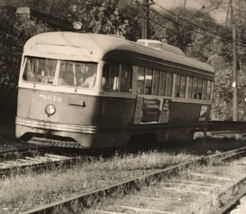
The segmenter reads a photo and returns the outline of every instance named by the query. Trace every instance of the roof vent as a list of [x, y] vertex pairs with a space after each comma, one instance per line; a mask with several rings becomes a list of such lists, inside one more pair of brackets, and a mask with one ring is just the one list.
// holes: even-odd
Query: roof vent
[[156, 49], [169, 52], [175, 54], [183, 56], [185, 56], [185, 55], [182, 50], [176, 47], [157, 40], [152, 40], [140, 39], [135, 43], [142, 45], [155, 49]]

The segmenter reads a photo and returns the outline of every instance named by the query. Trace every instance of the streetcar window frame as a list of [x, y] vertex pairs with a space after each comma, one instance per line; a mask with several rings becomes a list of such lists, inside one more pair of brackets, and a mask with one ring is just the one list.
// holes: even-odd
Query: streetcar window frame
[[180, 98], [185, 98], [186, 92], [186, 81], [187, 77], [183, 75], [181, 75], [180, 86]]
[[207, 83], [208, 81], [207, 80], [203, 80], [202, 83], [202, 95], [201, 99], [204, 100], [206, 100], [207, 90]]
[[177, 74], [176, 76], [175, 85], [175, 97], [180, 97], [180, 93], [181, 81], [181, 75]]
[[[132, 91], [132, 84], [133, 70], [132, 65], [128, 64], [120, 63], [107, 62], [103, 64], [102, 77], [102, 88], [106, 91], [127, 93], [131, 93]], [[107, 65], [109, 67], [106, 69]]]
[[[173, 79], [173, 74], [169, 72], [161, 71], [153, 69], [146, 67], [134, 66], [136, 67], [135, 72], [137, 72], [136, 76], [137, 82], [137, 86], [136, 93], [139, 94], [149, 95], [164, 96], [172, 97]], [[153, 83], [157, 82], [158, 83], [158, 87]], [[156, 76], [158, 76], [158, 81], [156, 77]]]
[[160, 86], [160, 71], [156, 70], [153, 70], [153, 77], [152, 84], [153, 82], [152, 87], [152, 95], [157, 95], [159, 94]]
[[202, 97], [202, 83], [203, 85], [202, 79], [198, 79], [197, 84], [197, 99], [201, 99]]
[[186, 88], [186, 76], [178, 74], [176, 74], [175, 83], [175, 92], [174, 97], [185, 98]]
[[[85, 88], [93, 88], [96, 84], [98, 72], [98, 63], [93, 62], [77, 61], [62, 59], [56, 59], [44, 57], [29, 56], [25, 56], [22, 71], [22, 78], [25, 82], [39, 84], [56, 86], [57, 87], [62, 87]], [[79, 75], [77, 69], [75, 72], [75, 65], [87, 66], [88, 68], [91, 67], [92, 73], [88, 74], [87, 83], [85, 79], [86, 84], [77, 84]], [[66, 74], [67, 70], [62, 73], [61, 71], [65, 67], [61, 64], [64, 64], [66, 69], [67, 65], [72, 66], [72, 68], [73, 72], [70, 72], [70, 77], [71, 83], [65, 81]], [[34, 69], [39, 69], [39, 73], [35, 74], [35, 72], [31, 74], [33, 76], [27, 75], [27, 74], [29, 70], [25, 70], [27, 69], [27, 63], [33, 60], [37, 60], [37, 62], [34, 62], [31, 66], [32, 73]], [[39, 65], [41, 61], [45, 61], [45, 65], [49, 62], [53, 61], [54, 66], [53, 71], [50, 71], [50, 65], [46, 66], [45, 69], [44, 70], [42, 66], [42, 71], [39, 68]], [[91, 85], [89, 84], [88, 80], [93, 80]], [[50, 75], [50, 73], [51, 72], [54, 74]], [[36, 66], [37, 68], [33, 68]], [[62, 76], [60, 75], [63, 74]], [[29, 80], [27, 79], [30, 78]]]
[[211, 81], [207, 81], [207, 89], [206, 96], [206, 100], [210, 100], [211, 98], [212, 82]]
[[[56, 79], [55, 81], [57, 71], [59, 66], [59, 62], [58, 59], [52, 59], [44, 57], [29, 56], [25, 56], [24, 60], [22, 78], [25, 82], [33, 83], [37, 84], [54, 85], [55, 85]], [[53, 61], [54, 66], [55, 65], [53, 69], [51, 71], [51, 66], [49, 62]], [[41, 62], [44, 66], [40, 66]], [[49, 74], [52, 72], [52, 75]]]

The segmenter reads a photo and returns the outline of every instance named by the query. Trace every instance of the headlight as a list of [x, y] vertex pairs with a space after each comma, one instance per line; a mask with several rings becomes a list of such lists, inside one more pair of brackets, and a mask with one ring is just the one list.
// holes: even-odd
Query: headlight
[[50, 104], [46, 106], [45, 111], [48, 116], [50, 116], [54, 114], [55, 114], [56, 110], [56, 107], [54, 105]]

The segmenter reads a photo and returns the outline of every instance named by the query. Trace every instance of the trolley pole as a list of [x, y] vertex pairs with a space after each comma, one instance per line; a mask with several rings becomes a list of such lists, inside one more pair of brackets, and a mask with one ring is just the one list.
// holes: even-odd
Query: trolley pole
[[142, 0], [142, 18], [143, 16], [142, 21], [142, 39], [148, 39], [149, 37], [148, 33], [149, 31], [149, 0]]
[[233, 81], [232, 85], [233, 89], [233, 121], [238, 121], [238, 98], [237, 81], [238, 77], [237, 70], [237, 49], [236, 36], [237, 38], [236, 31], [236, 26], [235, 21], [233, 17], [233, 4], [232, 0], [231, 1], [231, 12], [232, 30], [232, 36], [233, 42], [232, 46], [233, 50], [233, 65], [232, 69]]

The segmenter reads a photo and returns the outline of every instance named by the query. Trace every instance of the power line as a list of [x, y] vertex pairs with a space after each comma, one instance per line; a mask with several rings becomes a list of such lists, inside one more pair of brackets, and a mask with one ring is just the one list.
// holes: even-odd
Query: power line
[[[195, 42], [192, 42], [195, 44], [201, 47], [202, 48], [207, 50], [218, 54], [219, 55], [220, 55], [222, 54], [211, 49], [206, 47], [203, 45], [199, 44]], [[159, 26], [174, 33], [177, 33], [172, 30], [163, 25], [159, 24], [158, 22], [154, 21], [151, 19], [149, 19], [150, 21]], [[133, 14], [126, 12], [128, 15], [136, 16], [135, 14]], [[137, 15], [138, 19], [139, 18], [144, 18], [144, 17]]]
[[[233, 43], [232, 40], [230, 40], [221, 35], [220, 34], [211, 32], [207, 29], [197, 25], [191, 22], [190, 23], [190, 24], [197, 28], [198, 28], [213, 35], [218, 36], [226, 41], [230, 42], [228, 43]], [[163, 7], [159, 4], [155, 2], [152, 0], [151, 0], [153, 3], [160, 7], [164, 10], [175, 16], [179, 18], [187, 23], [189, 23], [189, 21], [182, 17]], [[164, 18], [170, 21], [180, 25], [180, 24], [169, 18], [153, 10], [151, 10], [151, 11], [156, 13], [163, 17]], [[194, 30], [187, 27], [184, 27], [187, 29], [197, 33], [201, 34], [200, 32], [196, 31], [194, 31]], [[241, 45], [237, 44], [241, 47], [246, 48], [246, 44], [241, 43], [239, 44]], [[224, 1], [222, 0], [220, 3], [221, 3]], [[204, 35], [203, 33], [202, 35]], [[238, 40], [237, 42], [239, 42]]]
[[[151, 10], [151, 11], [157, 14], [165, 19], [178, 25], [181, 26], [181, 30], [180, 31], [185, 28], [189, 30], [190, 32], [194, 32], [201, 35], [212, 37], [214, 38], [215, 37], [211, 35], [207, 35], [198, 31], [199, 30], [195, 30], [186, 25], [183, 25], [174, 20], [159, 13], [154, 10], [149, 9]], [[232, 41], [227, 39], [227, 38], [219, 36], [221, 38], [222, 38], [227, 41], [231, 43], [232, 43]], [[246, 47], [246, 46], [242, 46], [242, 47]]]
[[[172, 30], [163, 25], [162, 25], [155, 21], [150, 18], [149, 20], [153, 23], [159, 26], [160, 27], [161, 27], [174, 33], [175, 34], [177, 33]], [[220, 55], [222, 54], [218, 52], [209, 48], [205, 47], [205, 45], [202, 45], [195, 42], [192, 43], [195, 44], [201, 47], [202, 48], [215, 53], [219, 55]], [[100, 6], [106, 8], [108, 7], [98, 4], [96, 4], [96, 3], [89, 0], [84, 0], [87, 2], [92, 4], [96, 6]], [[132, 16], [137, 17], [142, 19], [145, 18], [145, 17], [134, 14], [133, 13], [125, 12], [127, 14]], [[155, 11], [151, 10], [151, 11], [156, 13], [161, 16], [162, 16], [162, 15]], [[176, 22], [175, 21], [170, 19], [169, 21], [175, 22], [176, 24], [180, 24]], [[140, 5], [136, 0], [135, 2], [139, 7]], [[107, 5], [116, 6], [113, 4], [109, 4]], [[186, 27], [188, 29], [191, 31], [192, 30]], [[167, 18], [165, 17], [163, 16], [163, 18]], [[135, 0], [131, 0], [133, 1]], [[194, 30], [193, 32], [195, 32]], [[197, 33], [199, 33], [198, 31]]]
[[[203, 49], [205, 49], [209, 51], [213, 52], [219, 55], [220, 55], [222, 54], [209, 48], [205, 47], [205, 45], [202, 45], [195, 42], [192, 43], [195, 44], [199, 46]], [[158, 26], [170, 31], [174, 33], [175, 34], [177, 33], [163, 25], [160, 24], [150, 18], [149, 19], [150, 21], [155, 24], [158, 25]], [[125, 12], [126, 14], [137, 17], [142, 19], [147, 17], [145, 17], [141, 16], [127, 12]], [[138, 1], [134, 0], [131, 1], [134, 1], [140, 8], [141, 6]], [[93, 2], [89, 0], [85, 0], [85, 1], [93, 4], [96, 5], [95, 2]], [[152, 10], [150, 10], [158, 14], [159, 15], [161, 15], [157, 12]], [[115, 5], [112, 4], [107, 4], [113, 6]], [[102, 5], [97, 4], [99, 5], [96, 6], [101, 6]], [[106, 8], [107, 8], [106, 6], [102, 6]], [[173, 20], [169, 20], [173, 22]], [[180, 23], [175, 22], [178, 24]], [[167, 17], [162, 17], [165, 18]], [[190, 30], [189, 27], [188, 29]], [[197, 33], [199, 33], [198, 31]]]

